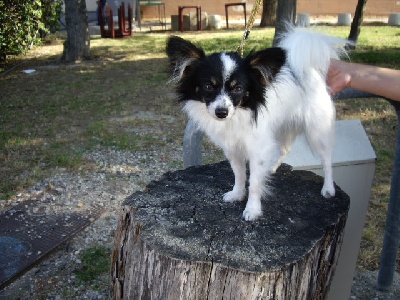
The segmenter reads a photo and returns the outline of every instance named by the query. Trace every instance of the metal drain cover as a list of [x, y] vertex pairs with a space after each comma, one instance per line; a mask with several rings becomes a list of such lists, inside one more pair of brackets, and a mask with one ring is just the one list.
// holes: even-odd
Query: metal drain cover
[[0, 215], [0, 289], [24, 271], [33, 264], [45, 256], [61, 244], [69, 239], [99, 217], [104, 210], [104, 207], [99, 206], [82, 209], [78, 211], [73, 211], [67, 210], [61, 211], [49, 210], [48, 206], [40, 205], [37, 201], [27, 200], [15, 206]]

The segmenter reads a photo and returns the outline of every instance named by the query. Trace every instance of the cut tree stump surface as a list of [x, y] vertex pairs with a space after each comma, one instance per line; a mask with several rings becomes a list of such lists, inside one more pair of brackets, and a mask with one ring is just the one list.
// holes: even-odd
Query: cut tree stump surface
[[[112, 293], [127, 296], [127, 285], [139, 284], [127, 281], [140, 279], [127, 278], [135, 272], [130, 269], [142, 268], [143, 276], [149, 276], [149, 272], [139, 260], [139, 254], [134, 252], [152, 251], [174, 261], [189, 261], [221, 266], [246, 272], [270, 272], [282, 270], [305, 260], [310, 261], [306, 257], [312, 252], [314, 257], [320, 255], [322, 259], [316, 259], [317, 268], [328, 268], [333, 269], [340, 249], [336, 249], [336, 243], [340, 245], [349, 206], [349, 197], [336, 186], [336, 196], [329, 199], [322, 198], [320, 192], [324, 179], [308, 171], [292, 171], [290, 166], [282, 165], [268, 183], [273, 187], [273, 193], [263, 201], [263, 217], [253, 222], [247, 222], [241, 219], [246, 202], [225, 203], [222, 199], [224, 193], [232, 189], [234, 181], [233, 173], [227, 161], [215, 164], [191, 167], [184, 170], [166, 173], [160, 180], [151, 182], [144, 192], [135, 192], [124, 201], [124, 211], [121, 215], [117, 231], [116, 246], [112, 261]], [[324, 269], [324, 277], [317, 280], [318, 274], [311, 274], [315, 281], [323, 281], [326, 286], [332, 274]], [[315, 246], [319, 243], [330, 243], [324, 253], [314, 254], [316, 247], [320, 251], [323, 246]], [[132, 286], [130, 290], [135, 296], [139, 287]], [[142, 246], [134, 246], [140, 239]], [[304, 270], [299, 269], [295, 274], [301, 274]], [[142, 295], [143, 299], [153, 299]], [[326, 260], [326, 266], [321, 265]]]

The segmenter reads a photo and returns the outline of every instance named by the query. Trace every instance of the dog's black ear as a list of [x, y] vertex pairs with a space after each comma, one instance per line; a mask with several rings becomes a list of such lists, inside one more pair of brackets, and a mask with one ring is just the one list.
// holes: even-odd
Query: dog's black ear
[[274, 79], [274, 78], [286, 61], [286, 52], [282, 48], [277, 47], [273, 48], [270, 48], [256, 52], [252, 52], [245, 58], [252, 72], [255, 76], [259, 78], [260, 82], [264, 85], [266, 85]]
[[202, 49], [197, 47], [192, 43], [177, 36], [172, 36], [168, 38], [166, 46], [166, 52], [168, 56], [170, 63], [171, 68], [171, 72], [173, 76], [173, 80], [179, 81], [183, 76], [188, 73], [191, 68], [198, 63], [201, 59], [205, 57], [205, 53]]

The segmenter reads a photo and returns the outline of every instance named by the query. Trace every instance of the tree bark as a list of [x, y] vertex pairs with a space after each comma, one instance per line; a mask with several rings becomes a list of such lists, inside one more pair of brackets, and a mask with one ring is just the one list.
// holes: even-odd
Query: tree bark
[[275, 28], [275, 33], [273, 42], [273, 46], [277, 44], [281, 35], [287, 30], [287, 28], [286, 24], [295, 24], [296, 18], [297, 0], [278, 0], [277, 14], [277, 18]]
[[261, 19], [260, 23], [260, 27], [275, 26], [276, 23], [277, 11], [278, 0], [263, 0], [263, 7]]
[[62, 60], [69, 62], [73, 62], [90, 58], [90, 36], [88, 26], [88, 20], [85, 0], [65, 0], [66, 25], [67, 31], [67, 38], [64, 44], [64, 49], [63, 53]]
[[355, 43], [353, 45], [349, 45], [350, 48], [355, 49], [358, 39], [360, 32], [360, 28], [362, 24], [363, 20], [364, 13], [366, 8], [367, 0], [358, 0], [358, 1], [354, 16], [351, 26], [351, 29], [348, 38], [352, 43]]
[[244, 222], [241, 217], [245, 202], [223, 203], [222, 194], [230, 189], [234, 179], [229, 164], [223, 161], [217, 164], [192, 167], [164, 175], [161, 179], [148, 185], [145, 192], [136, 192], [126, 199], [119, 221], [111, 265], [111, 299], [188, 299], [193, 300], [214, 299], [254, 299], [297, 300], [324, 299], [328, 291], [339, 254], [349, 203], [349, 197], [338, 188], [335, 198], [323, 199], [319, 193], [324, 180], [310, 172], [302, 171], [293, 171], [286, 165], [280, 167], [269, 183], [274, 187], [274, 194], [263, 203], [264, 217], [254, 222]]

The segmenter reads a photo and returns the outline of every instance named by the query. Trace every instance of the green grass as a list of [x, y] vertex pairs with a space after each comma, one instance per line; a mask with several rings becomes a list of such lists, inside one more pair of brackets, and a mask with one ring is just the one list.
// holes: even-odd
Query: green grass
[[74, 272], [78, 279], [84, 282], [88, 282], [94, 279], [98, 276], [105, 273], [109, 272], [110, 267], [111, 253], [110, 249], [103, 246], [95, 246], [83, 250], [80, 254], [79, 257], [81, 261], [81, 268]]
[[[23, 63], [14, 70], [0, 77], [0, 199], [8, 199], [23, 189], [48, 176], [56, 168], [68, 168], [75, 171], [93, 168], [92, 164], [84, 159], [83, 152], [101, 148], [123, 149], [136, 153], [160, 149], [165, 150], [180, 147], [186, 119], [176, 106], [174, 98], [168, 85], [167, 61], [164, 49], [168, 33], [136, 33], [130, 39], [102, 39], [97, 36], [91, 38], [91, 48], [93, 60], [74, 65], [66, 65], [59, 62], [62, 51], [63, 35], [58, 34], [48, 43], [13, 61], [16, 65]], [[377, 155], [376, 172], [359, 263], [362, 268], [376, 269], [379, 259], [391, 177], [397, 126], [396, 118], [392, 108], [386, 101], [375, 99], [356, 99], [336, 102], [339, 119], [357, 118], [361, 119]], [[398, 69], [400, 65], [400, 28], [384, 26], [366, 26], [361, 29], [358, 48], [350, 54], [351, 61], [379, 65]], [[206, 52], [235, 51], [239, 45], [243, 34], [242, 30], [224, 30], [199, 33], [184, 33], [180, 35], [203, 47]], [[245, 54], [254, 49], [260, 49], [271, 46], [274, 31], [270, 28], [262, 29], [254, 28], [246, 45]], [[212, 162], [222, 158], [221, 152], [206, 141], [205, 162]], [[350, 27], [323, 26], [322, 31], [335, 36], [346, 38]], [[181, 168], [183, 163], [166, 159], [171, 169]], [[32, 67], [38, 71], [28, 76], [19, 71]]]

